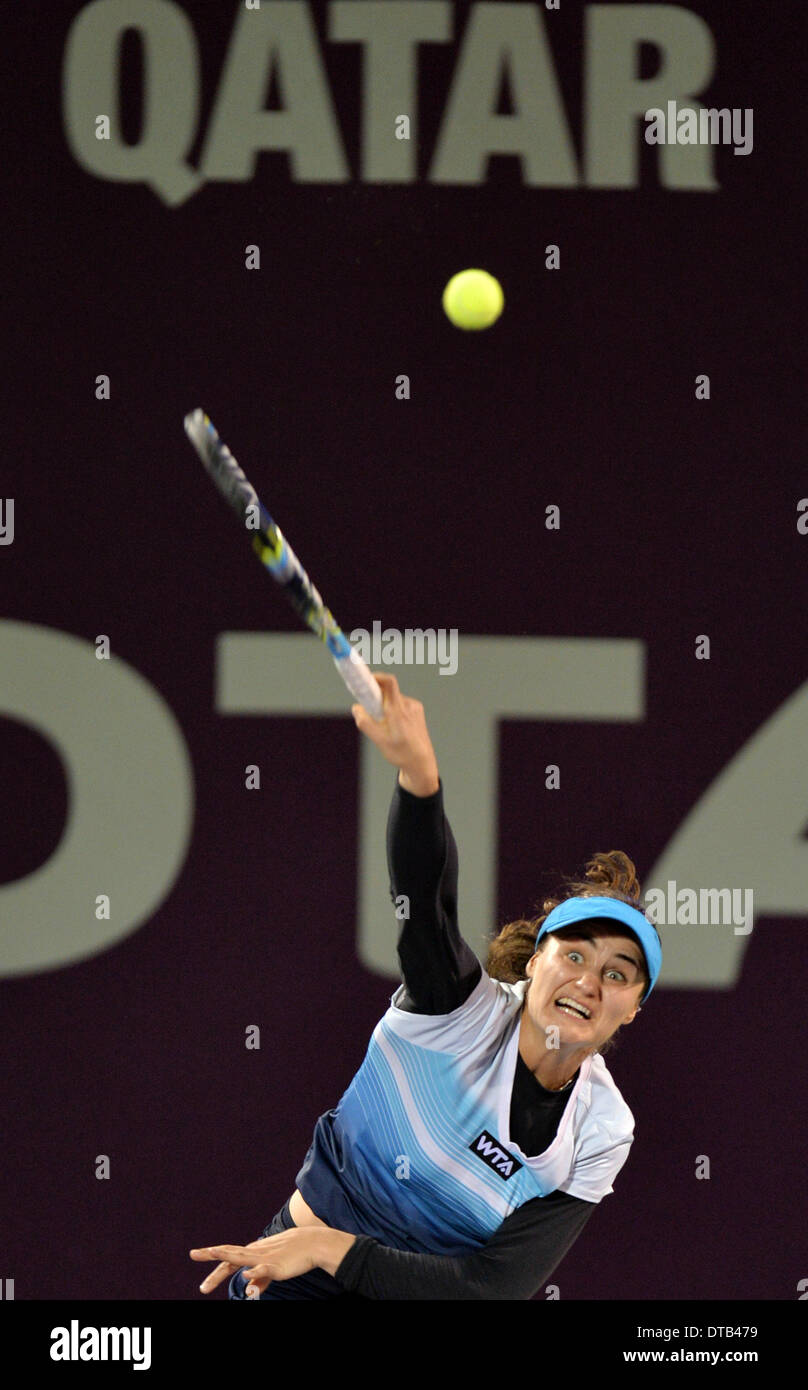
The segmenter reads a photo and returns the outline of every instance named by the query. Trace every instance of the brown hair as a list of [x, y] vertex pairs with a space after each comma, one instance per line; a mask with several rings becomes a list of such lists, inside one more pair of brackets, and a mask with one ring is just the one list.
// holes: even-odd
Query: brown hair
[[[544, 899], [540, 915], [530, 919], [519, 919], [502, 926], [490, 942], [485, 969], [492, 978], [511, 984], [526, 978], [526, 965], [533, 955], [545, 947], [547, 936], [535, 947], [537, 933], [550, 912], [562, 902], [573, 897], [607, 896], [623, 901], [642, 912], [640, 884], [633, 861], [621, 850], [605, 853], [597, 853], [586, 863], [584, 879], [562, 877], [564, 891]], [[641, 971], [644, 983], [643, 994], [651, 982], [643, 954]], [[602, 1054], [614, 1045], [618, 1030], [597, 1049]]]

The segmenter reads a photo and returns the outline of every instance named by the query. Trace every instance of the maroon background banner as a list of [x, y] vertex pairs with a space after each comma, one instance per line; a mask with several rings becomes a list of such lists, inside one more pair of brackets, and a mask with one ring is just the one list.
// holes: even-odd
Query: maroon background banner
[[[753, 926], [664, 924], [661, 983], [607, 1062], [636, 1119], [636, 1142], [611, 1194], [552, 1278], [563, 1299], [796, 1299], [807, 1296], [804, 1021], [808, 708], [803, 629], [806, 533], [803, 164], [792, 61], [806, 34], [802, 4], [582, 5], [413, 5], [442, 38], [411, 48], [410, 144], [390, 135], [381, 12], [374, 46], [346, 36], [374, 6], [166, 3], [66, 3], [9, 10], [3, 33], [22, 80], [7, 139], [6, 433], [0, 490], [0, 781], [6, 793], [0, 851], [6, 1169], [1, 1272], [19, 1299], [200, 1299], [190, 1246], [256, 1238], [292, 1190], [318, 1115], [338, 1103], [394, 990], [396, 919], [385, 891], [383, 800], [395, 783], [362, 746], [336, 672], [260, 569], [183, 435], [183, 415], [200, 405], [208, 412], [345, 628], [457, 630], [457, 673], [380, 664], [426, 704], [460, 855], [460, 923], [495, 925], [537, 910], [541, 897], [597, 850], [625, 849], [645, 882], [667, 883], [675, 839], [679, 884], [754, 891]], [[681, 107], [691, 63], [694, 101], [754, 113], [753, 149], [652, 147], [617, 91], [666, 74]], [[461, 333], [441, 312], [443, 285], [465, 266], [485, 266], [504, 286], [505, 312], [487, 332]], [[473, 99], [499, 34], [503, 42], [496, 109], [524, 150], [474, 157]], [[462, 740], [485, 710], [493, 771]], [[255, 66], [274, 125], [248, 120]]]

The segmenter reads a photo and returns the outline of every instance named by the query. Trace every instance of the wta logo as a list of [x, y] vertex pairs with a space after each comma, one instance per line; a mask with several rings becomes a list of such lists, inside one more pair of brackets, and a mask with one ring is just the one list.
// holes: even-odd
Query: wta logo
[[472, 1143], [469, 1148], [500, 1176], [507, 1180], [522, 1167], [521, 1163], [499, 1145], [498, 1141], [485, 1130]]

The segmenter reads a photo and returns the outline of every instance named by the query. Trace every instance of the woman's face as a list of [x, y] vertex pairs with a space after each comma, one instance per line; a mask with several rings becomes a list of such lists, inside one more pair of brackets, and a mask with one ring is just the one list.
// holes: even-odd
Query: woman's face
[[[589, 1052], [595, 1052], [622, 1025], [634, 1020], [645, 985], [642, 949], [634, 938], [625, 934], [612, 922], [592, 918], [544, 937], [541, 950], [528, 961], [527, 974], [531, 979], [526, 1004], [532, 1022], [542, 1031], [551, 1026], [560, 1027], [559, 1039], [563, 1045], [578, 1044]], [[583, 1006], [588, 1013], [588, 1017], [558, 1003], [563, 997]]]

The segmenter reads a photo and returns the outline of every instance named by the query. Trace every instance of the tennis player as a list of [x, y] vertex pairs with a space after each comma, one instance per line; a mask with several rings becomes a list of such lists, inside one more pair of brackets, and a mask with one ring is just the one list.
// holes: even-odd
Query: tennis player
[[195, 1248], [192, 1259], [219, 1262], [200, 1287], [207, 1293], [228, 1277], [231, 1299], [529, 1299], [538, 1292], [591, 1218], [626, 1161], [633, 1138], [634, 1118], [602, 1059], [620, 1028], [634, 1020], [660, 974], [661, 948], [656, 929], [636, 905], [641, 892], [631, 860], [621, 852], [594, 855], [582, 881], [567, 880], [563, 897], [544, 900], [542, 917], [508, 923], [491, 942], [485, 969], [459, 933], [457, 918], [458, 851], [443, 806], [443, 788], [420, 701], [402, 696], [394, 675], [374, 673], [384, 695], [384, 718], [376, 723], [358, 704], [352, 707], [357, 726], [399, 771], [386, 830], [391, 897], [410, 900], [397, 945], [403, 980], [372, 1035], [364, 1061], [337, 1106], [320, 1117], [292, 1195], [256, 1242]]

